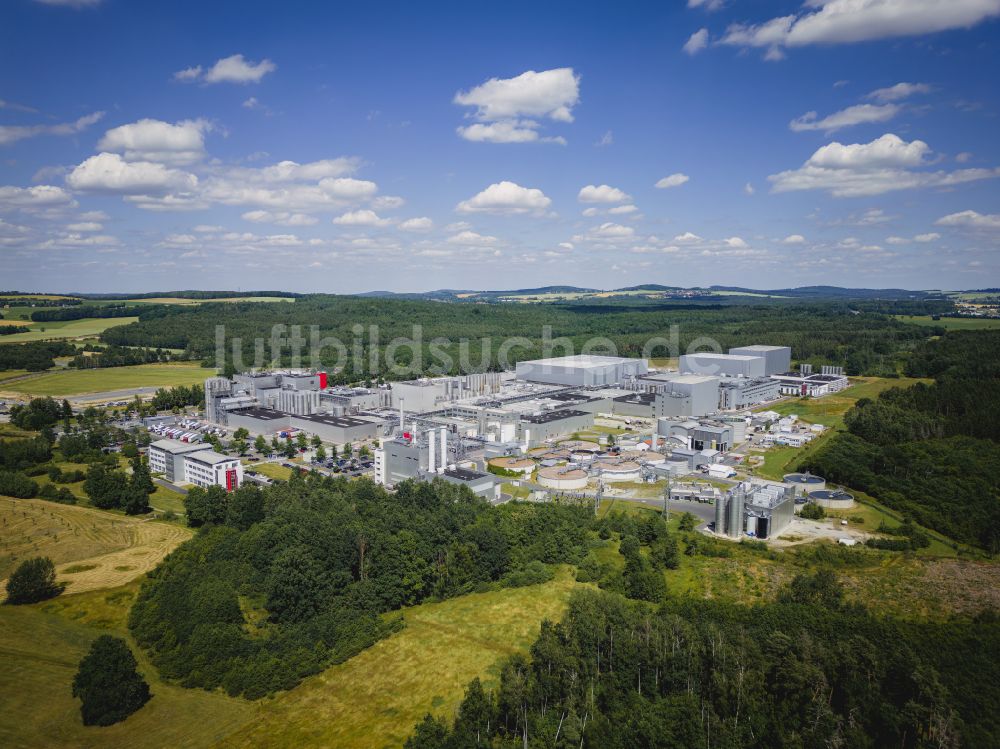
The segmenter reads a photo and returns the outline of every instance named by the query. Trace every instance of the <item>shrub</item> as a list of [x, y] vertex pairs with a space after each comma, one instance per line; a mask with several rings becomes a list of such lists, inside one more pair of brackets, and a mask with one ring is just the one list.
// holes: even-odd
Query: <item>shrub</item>
[[8, 598], [7, 604], [21, 604], [37, 602], [58, 595], [62, 589], [56, 582], [54, 565], [51, 560], [45, 557], [38, 557], [22, 562], [8, 580], [6, 586]]
[[73, 695], [81, 699], [81, 713], [84, 725], [108, 726], [123, 720], [143, 706], [151, 697], [148, 685], [136, 669], [137, 663], [125, 640], [107, 635], [101, 635], [94, 641], [89, 652], [81, 661], [73, 683]]

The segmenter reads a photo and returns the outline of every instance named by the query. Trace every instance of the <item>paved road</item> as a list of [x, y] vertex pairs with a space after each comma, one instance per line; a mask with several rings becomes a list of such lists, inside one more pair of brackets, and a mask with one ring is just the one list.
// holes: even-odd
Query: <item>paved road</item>
[[153, 478], [154, 483], [167, 489], [184, 495], [188, 495], [188, 489], [186, 488], [180, 487], [170, 483], [165, 480], [157, 478]]

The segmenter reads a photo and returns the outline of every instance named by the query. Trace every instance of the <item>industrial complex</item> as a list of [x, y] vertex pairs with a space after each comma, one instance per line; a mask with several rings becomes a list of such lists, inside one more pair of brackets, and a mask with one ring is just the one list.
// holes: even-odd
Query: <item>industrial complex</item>
[[[605, 486], [662, 481], [677, 485], [677, 495], [715, 503], [715, 533], [726, 536], [774, 537], [783, 530], [806, 495], [829, 506], [842, 506], [848, 499], [820, 484], [791, 477], [785, 482], [733, 481], [743, 445], [804, 444], [822, 429], [773, 412], [750, 412], [792, 394], [819, 397], [848, 385], [842, 370], [826, 366], [816, 375], [807, 364], [792, 372], [789, 347], [754, 345], [731, 348], [728, 353], [692, 353], [680, 357], [677, 370], [651, 368], [645, 359], [589, 355], [568, 356], [519, 362], [514, 371], [414, 379], [365, 387], [329, 386], [325, 372], [303, 371], [249, 372], [205, 381], [206, 417], [211, 424], [270, 438], [290, 439], [302, 433], [334, 446], [366, 444], [372, 447], [374, 480], [390, 488], [405, 480], [438, 478], [467, 486], [474, 494], [501, 502], [501, 483], [514, 481], [538, 496], [585, 493]], [[151, 465], [164, 475], [203, 485], [234, 469], [228, 464], [216, 469], [212, 452], [199, 445], [162, 439], [151, 447]], [[683, 481], [685, 476], [704, 476], [730, 483], [728, 491]]]

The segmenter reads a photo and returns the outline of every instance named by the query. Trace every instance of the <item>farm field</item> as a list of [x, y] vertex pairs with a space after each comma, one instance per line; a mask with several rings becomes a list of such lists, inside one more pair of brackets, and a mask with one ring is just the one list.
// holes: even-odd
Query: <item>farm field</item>
[[558, 620], [564, 611], [572, 590], [577, 586], [569, 569], [564, 567], [553, 581], [540, 585], [488, 592], [402, 610], [407, 627], [351, 659], [309, 679], [295, 689], [261, 705], [259, 718], [223, 742], [224, 747], [337, 747], [341, 749], [400, 746], [414, 726], [427, 712], [451, 719], [469, 680], [479, 675], [487, 689], [498, 686], [498, 662], [515, 652], [524, 652], [537, 635], [542, 619]]
[[174, 548], [191, 536], [191, 531], [175, 525], [132, 518], [90, 508], [54, 503], [39, 499], [25, 500], [0, 497], [0, 577], [6, 578], [21, 561], [36, 556], [47, 556], [56, 564], [57, 580], [68, 584], [64, 594], [75, 593], [122, 585], [152, 569]]
[[12, 382], [1, 389], [33, 396], [63, 396], [131, 389], [142, 387], [170, 387], [186, 385], [202, 384], [211, 371], [192, 363], [171, 363], [167, 364], [149, 364], [121, 367], [81, 370], [69, 369], [44, 373]]
[[952, 317], [945, 317], [935, 320], [930, 316], [919, 316], [895, 315], [894, 317], [903, 322], [930, 327], [939, 327], [948, 330], [979, 330], [1000, 329], [1000, 319], [996, 318]]
[[[39, 323], [31, 323], [26, 331], [0, 337], [0, 345], [7, 343], [19, 343], [42, 340], [76, 338], [96, 335], [112, 327], [128, 324], [137, 321], [139, 317], [119, 317], [117, 318], [87, 318], [76, 320]], [[5, 324], [4, 320], [0, 324]]]

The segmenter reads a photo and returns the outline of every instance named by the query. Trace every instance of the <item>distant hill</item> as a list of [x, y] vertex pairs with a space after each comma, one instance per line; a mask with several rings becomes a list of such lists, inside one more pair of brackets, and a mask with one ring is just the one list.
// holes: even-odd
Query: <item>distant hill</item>
[[709, 287], [681, 287], [650, 283], [607, 290], [567, 285], [555, 285], [540, 287], [503, 290], [467, 290], [441, 289], [432, 291], [403, 293], [384, 291], [371, 291], [356, 295], [368, 297], [393, 297], [464, 301], [487, 301], [492, 302], [519, 297], [518, 301], [535, 301], [528, 297], [571, 296], [577, 301], [599, 296], [604, 299], [620, 296], [660, 299], [700, 299], [738, 296], [744, 294], [750, 297], [768, 296], [799, 299], [886, 300], [917, 300], [933, 298], [944, 298], [945, 294], [937, 291], [910, 290], [897, 288], [881, 289], [848, 288], [822, 285], [775, 289], [755, 289], [746, 287], [714, 285]]

